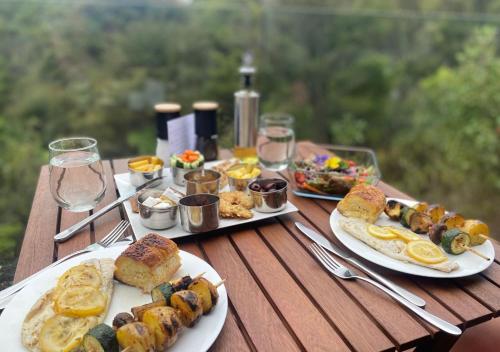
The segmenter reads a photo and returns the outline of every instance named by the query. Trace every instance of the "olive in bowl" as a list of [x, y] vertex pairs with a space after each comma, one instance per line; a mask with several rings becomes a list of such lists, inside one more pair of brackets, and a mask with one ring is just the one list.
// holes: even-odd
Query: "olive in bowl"
[[266, 178], [264, 179], [259, 179], [253, 182], [249, 186], [249, 190], [254, 202], [256, 211], [265, 213], [269, 213], [281, 211], [286, 207], [287, 199], [288, 182], [285, 180], [277, 178]]

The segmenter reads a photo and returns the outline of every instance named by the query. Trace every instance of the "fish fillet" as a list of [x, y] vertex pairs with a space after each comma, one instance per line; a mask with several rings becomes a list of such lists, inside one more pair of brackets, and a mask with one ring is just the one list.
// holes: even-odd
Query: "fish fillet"
[[[23, 345], [30, 351], [35, 352], [40, 352], [39, 336], [43, 325], [48, 319], [56, 315], [53, 309], [53, 301], [54, 289], [51, 289], [41, 296], [28, 313], [23, 322], [21, 336]], [[107, 306], [103, 313], [97, 316], [93, 316], [78, 318], [90, 321], [92, 326], [96, 325], [103, 322], [108, 310], [111, 298], [113, 287], [114, 259], [92, 259], [83, 263], [88, 264], [93, 264], [100, 273], [102, 281], [100, 288], [101, 292], [107, 297]]]
[[418, 261], [409, 256], [406, 252], [406, 243], [403, 241], [398, 239], [388, 240], [384, 240], [376, 238], [370, 235], [367, 230], [367, 224], [365, 221], [357, 219], [340, 219], [340, 226], [351, 235], [378, 251], [394, 259], [415, 264], [421, 266], [444, 272], [450, 272], [459, 268], [458, 263], [447, 261], [436, 264], [426, 264]]

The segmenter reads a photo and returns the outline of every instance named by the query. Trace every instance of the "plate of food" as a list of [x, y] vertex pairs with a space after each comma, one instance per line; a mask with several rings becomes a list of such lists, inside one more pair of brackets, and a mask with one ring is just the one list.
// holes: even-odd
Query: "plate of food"
[[312, 153], [307, 157], [294, 161], [289, 168], [290, 175], [294, 186], [294, 194], [305, 197], [332, 200], [340, 200], [348, 193], [351, 188], [357, 184], [369, 184], [376, 185], [380, 179], [381, 175], [375, 154], [372, 149], [357, 147], [335, 146], [325, 146], [323, 153]]
[[[241, 163], [236, 159], [232, 159], [209, 162], [204, 162], [202, 156], [194, 152], [184, 153], [172, 158], [171, 168], [158, 169], [157, 165], [141, 166], [147, 168], [148, 174], [136, 169], [126, 173], [113, 175], [120, 195], [133, 192], [136, 186], [160, 175], [164, 176], [163, 182], [152, 189], [146, 190], [137, 197], [123, 204], [135, 234], [139, 238], [153, 229], [161, 235], [170, 238], [177, 238], [261, 220], [297, 211], [296, 207], [286, 198], [288, 182], [282, 179], [260, 178], [260, 170], [255, 166]], [[142, 162], [154, 157], [131, 158], [132, 163]], [[182, 161], [188, 158], [196, 161]], [[209, 196], [210, 192], [218, 197]]]
[[481, 221], [474, 219], [466, 219], [461, 215], [447, 210], [440, 205], [428, 205], [427, 203], [400, 199], [387, 199], [379, 189], [370, 185], [356, 185], [344, 198], [330, 216], [330, 223], [333, 233], [345, 246], [358, 255], [374, 263], [396, 271], [425, 277], [446, 278], [463, 277], [479, 273], [487, 268], [493, 262], [495, 255], [494, 248], [489, 239], [489, 227]]
[[23, 351], [44, 352], [74, 352], [165, 351], [206, 351], [216, 339], [224, 324], [227, 312], [227, 295], [222, 279], [212, 267], [202, 259], [178, 249], [174, 242], [156, 234], [150, 234], [130, 246], [119, 246], [108, 248], [75, 257], [43, 273], [16, 295], [0, 316], [0, 345], [7, 346], [9, 352]]

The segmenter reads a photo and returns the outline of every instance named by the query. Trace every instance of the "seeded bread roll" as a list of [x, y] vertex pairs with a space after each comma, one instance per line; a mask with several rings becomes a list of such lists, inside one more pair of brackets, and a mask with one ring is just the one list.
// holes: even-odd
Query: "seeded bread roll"
[[373, 186], [365, 184], [358, 184], [352, 188], [346, 196], [338, 203], [337, 208], [343, 216], [362, 219], [370, 223], [374, 223], [383, 211], [386, 203], [386, 199], [384, 193], [377, 188]]
[[154, 233], [150, 233], [127, 248], [116, 260], [115, 265], [116, 267], [114, 275], [116, 279], [126, 284], [140, 288], [145, 292], [149, 292], [158, 285], [169, 280], [179, 268], [181, 264], [177, 245], [171, 240]]

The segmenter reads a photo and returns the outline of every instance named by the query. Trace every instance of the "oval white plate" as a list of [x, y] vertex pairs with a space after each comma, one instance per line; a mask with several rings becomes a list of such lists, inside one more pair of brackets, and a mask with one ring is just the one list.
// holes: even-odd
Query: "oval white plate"
[[[8, 346], [8, 352], [21, 351], [28, 351], [23, 346], [21, 340], [21, 328], [24, 318], [32, 306], [44, 292], [55, 286], [57, 278], [69, 268], [91, 258], [117, 258], [126, 247], [118, 246], [82, 255], [65, 262], [44, 273], [21, 291], [9, 304], [0, 316], [0, 346]], [[218, 303], [210, 314], [203, 316], [193, 328], [186, 328], [181, 332], [177, 341], [169, 350], [173, 352], [190, 351], [206, 351], [213, 343], [219, 334], [224, 324], [227, 312], [227, 295], [224, 284], [218, 287], [219, 297]], [[112, 299], [108, 313], [104, 322], [110, 326], [114, 316], [120, 312], [130, 312], [131, 307], [151, 302], [150, 294], [143, 294], [139, 289], [125, 285], [115, 281]], [[221, 278], [211, 266], [203, 260], [187, 252], [180, 251], [182, 265], [175, 277], [190, 275], [194, 276], [205, 271], [204, 277], [214, 283], [220, 282]]]
[[[367, 260], [371, 262], [392, 270], [424, 277], [445, 278], [453, 278], [469, 276], [481, 272], [491, 265], [495, 256], [494, 248], [489, 240], [480, 245], [473, 248], [491, 259], [488, 261], [468, 252], [458, 255], [451, 255], [446, 253], [450, 261], [456, 261], [460, 267], [457, 270], [447, 273], [413, 264], [400, 261], [387, 256], [379, 252], [352, 236], [341, 228], [339, 220], [345, 217], [339, 213], [335, 208], [330, 217], [330, 225], [334, 234], [348, 249]], [[391, 221], [383, 212], [375, 224], [384, 226], [385, 225], [403, 227], [397, 222]], [[417, 202], [415, 201], [392, 198], [390, 198], [411, 206]]]

